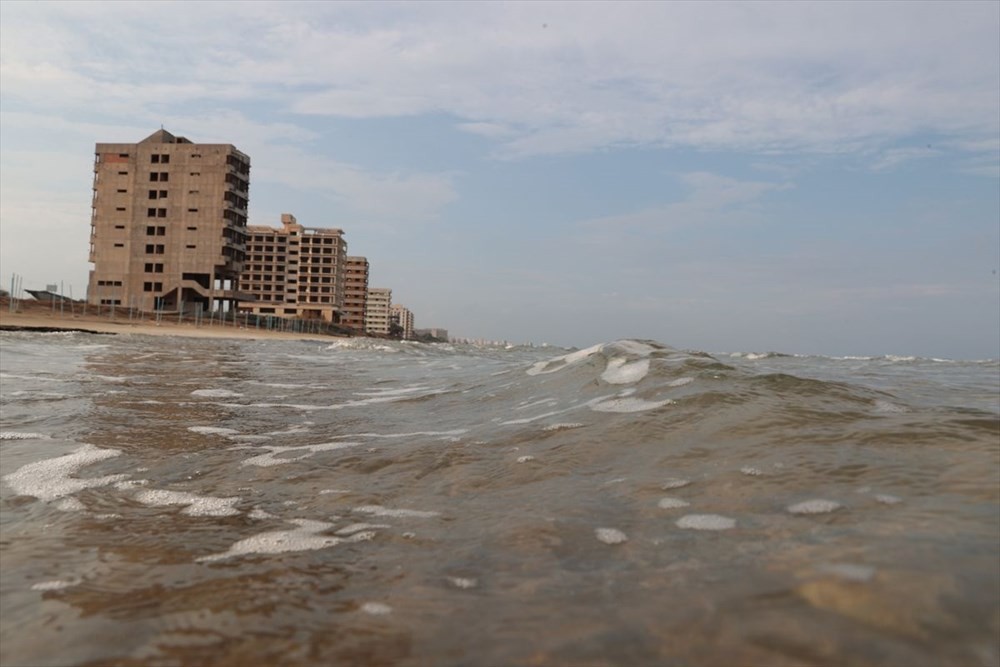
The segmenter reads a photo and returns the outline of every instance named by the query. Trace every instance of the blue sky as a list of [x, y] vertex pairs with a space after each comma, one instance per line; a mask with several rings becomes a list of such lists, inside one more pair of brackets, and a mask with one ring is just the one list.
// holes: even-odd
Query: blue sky
[[0, 11], [0, 283], [18, 273], [29, 288], [62, 281], [80, 295], [86, 287], [92, 155], [95, 142], [136, 142], [160, 127], [203, 143], [232, 143], [252, 158], [250, 223], [276, 225], [285, 211], [307, 226], [344, 228], [350, 252], [370, 258], [372, 286], [385, 286], [416, 314], [417, 326], [445, 326], [455, 335], [580, 346], [625, 337], [649, 338], [680, 347], [714, 351], [776, 351], [838, 355], [901, 354], [954, 358], [996, 358], [1000, 351], [1000, 2], [666, 3], [23, 3], [4, 0]]

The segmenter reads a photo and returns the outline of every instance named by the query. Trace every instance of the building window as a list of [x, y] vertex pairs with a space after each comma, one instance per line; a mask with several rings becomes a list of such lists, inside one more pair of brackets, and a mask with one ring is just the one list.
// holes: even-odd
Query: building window
[[156, 217], [156, 209], [154, 208], [148, 208], [147, 211], [147, 217]]
[[119, 229], [124, 230], [126, 226], [122, 225], [114, 225], [115, 229]]
[[159, 163], [160, 161], [160, 155], [156, 154], [152, 154], [154, 155], [151, 155], [151, 163]]
[[118, 175], [126, 175], [129, 173], [126, 171], [120, 171], [119, 170]]
[[164, 208], [161, 208], [157, 209], [157, 217], [161, 218], [165, 218], [167, 214], [167, 210]]
[[194, 213], [198, 212], [198, 208], [188, 208], [188, 212], [190, 213]]
[[195, 226], [188, 226], [187, 229], [189, 231], [197, 231], [198, 228]]
[[157, 199], [157, 191], [155, 190], [149, 190], [148, 193], [148, 199], [153, 200]]
[[162, 155], [161, 158], [161, 164], [165, 164], [169, 163], [170, 159], [170, 155]]
[[116, 243], [115, 242], [114, 247], [119, 248], [123, 248], [125, 244], [121, 243]]
[[190, 176], [199, 176], [202, 174], [199, 172], [190, 172]]
[[126, 153], [119, 153], [118, 157], [123, 158], [128, 158], [130, 154]]
[[124, 207], [116, 207], [116, 211], [123, 212], [127, 209]]
[[191, 244], [185, 246], [187, 247], [185, 248], [190, 249], [195, 249], [196, 247], [196, 245], [189, 245]]
[[154, 182], [167, 182], [169, 179], [169, 172], [151, 172], [149, 181]]

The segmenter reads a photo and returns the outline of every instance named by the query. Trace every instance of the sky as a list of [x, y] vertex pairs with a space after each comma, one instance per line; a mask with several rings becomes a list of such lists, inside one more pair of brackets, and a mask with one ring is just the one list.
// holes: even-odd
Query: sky
[[199, 143], [231, 143], [252, 158], [249, 224], [279, 226], [281, 213], [292, 213], [305, 226], [343, 228], [350, 254], [369, 257], [371, 286], [393, 288], [393, 300], [413, 310], [417, 327], [444, 327], [454, 336], [579, 347], [624, 338], [652, 339], [682, 349], [834, 355], [908, 355], [955, 359], [1000, 358], [1000, 2], [573, 2], [569, 3], [21, 2], [0, 2], [0, 286], [8, 288], [15, 273], [29, 289], [60, 282], [77, 297], [86, 292], [93, 150], [97, 142], [136, 143], [161, 127]]

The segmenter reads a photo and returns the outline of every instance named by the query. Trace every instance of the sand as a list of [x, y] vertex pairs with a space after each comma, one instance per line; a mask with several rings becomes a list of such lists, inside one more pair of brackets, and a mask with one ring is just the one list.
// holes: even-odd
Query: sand
[[87, 315], [73, 314], [66, 303], [61, 313], [58, 304], [53, 312], [48, 304], [25, 301], [20, 302], [17, 312], [10, 312], [5, 298], [0, 305], [0, 329], [23, 328], [30, 330], [83, 331], [94, 333], [126, 335], [176, 336], [207, 338], [294, 340], [309, 340], [330, 341], [338, 336], [315, 333], [296, 333], [262, 330], [254, 327], [246, 328], [241, 324], [234, 327], [231, 322], [224, 326], [217, 322], [211, 325], [204, 322], [197, 326], [192, 322], [177, 323], [176, 316], [163, 318], [160, 323], [147, 319], [129, 321], [127, 311], [120, 311], [113, 320], [105, 311], [100, 317], [90, 311]]

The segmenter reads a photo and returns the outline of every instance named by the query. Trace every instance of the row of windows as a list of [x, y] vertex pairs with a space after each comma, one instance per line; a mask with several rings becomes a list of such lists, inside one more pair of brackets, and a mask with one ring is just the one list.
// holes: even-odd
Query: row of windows
[[166, 229], [164, 226], [146, 226], [146, 236], [164, 236]]
[[152, 182], [167, 182], [169, 179], [169, 172], [151, 172], [148, 179]]
[[143, 282], [143, 292], [159, 292], [163, 290], [162, 282]]
[[144, 268], [146, 273], [163, 273], [163, 263], [146, 263]]
[[115, 281], [111, 280], [98, 280], [97, 283], [98, 286], [115, 286], [120, 287], [123, 283], [119, 280]]
[[150, 156], [151, 158], [151, 163], [167, 164], [170, 160], [170, 155], [166, 154], [154, 154]]

